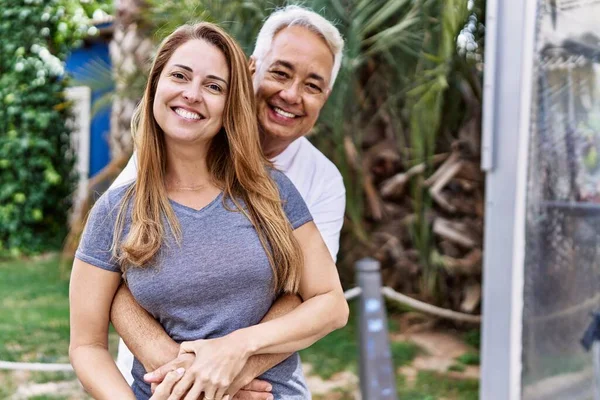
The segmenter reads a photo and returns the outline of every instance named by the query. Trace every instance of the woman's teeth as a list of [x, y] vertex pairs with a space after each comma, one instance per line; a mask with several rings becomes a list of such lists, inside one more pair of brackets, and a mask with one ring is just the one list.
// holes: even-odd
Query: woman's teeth
[[184, 118], [188, 119], [197, 120], [201, 119], [201, 117], [199, 114], [185, 110], [181, 108], [176, 108], [175, 111], [176, 113]]

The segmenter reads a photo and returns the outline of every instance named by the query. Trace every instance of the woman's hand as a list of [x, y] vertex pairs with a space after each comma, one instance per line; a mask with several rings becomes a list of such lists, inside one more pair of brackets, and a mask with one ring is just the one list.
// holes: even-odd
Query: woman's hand
[[186, 371], [183, 377], [175, 386], [168, 400], [197, 400], [203, 392], [205, 400], [222, 400], [231, 384], [242, 369], [251, 354], [246, 345], [246, 340], [230, 335], [221, 338], [180, 343], [180, 355], [186, 353], [192, 353], [196, 355], [194, 362]]

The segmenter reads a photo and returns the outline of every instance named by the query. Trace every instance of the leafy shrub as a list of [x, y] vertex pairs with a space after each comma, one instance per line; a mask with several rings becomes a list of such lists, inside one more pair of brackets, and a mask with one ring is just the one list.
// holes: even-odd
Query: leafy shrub
[[479, 365], [480, 363], [480, 357], [478, 353], [472, 352], [468, 352], [456, 358], [457, 361], [465, 365]]
[[69, 129], [66, 122], [70, 111], [70, 104], [65, 100], [64, 91], [68, 81], [64, 77], [63, 61], [69, 50], [81, 43], [83, 37], [96, 28], [89, 27], [89, 18], [76, 0], [3, 0], [0, 12], [0, 119], [0, 255], [8, 253], [12, 255], [35, 253], [59, 247], [67, 231], [67, 216], [76, 179]]

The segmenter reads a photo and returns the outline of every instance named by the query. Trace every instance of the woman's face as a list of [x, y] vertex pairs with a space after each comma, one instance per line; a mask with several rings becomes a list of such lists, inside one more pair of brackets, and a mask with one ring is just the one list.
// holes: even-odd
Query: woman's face
[[191, 145], [210, 141], [221, 129], [223, 122], [223, 113], [227, 96], [229, 77], [229, 70], [225, 56], [217, 47], [203, 40], [194, 39], [187, 42], [177, 48], [165, 66], [159, 78], [153, 104], [154, 118], [165, 134], [165, 141], [170, 142], [178, 142]]

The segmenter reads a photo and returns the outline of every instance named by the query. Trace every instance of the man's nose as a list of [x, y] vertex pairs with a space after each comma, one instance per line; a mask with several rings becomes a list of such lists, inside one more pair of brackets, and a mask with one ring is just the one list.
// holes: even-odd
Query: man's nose
[[300, 87], [300, 82], [293, 82], [286, 86], [280, 93], [280, 97], [289, 104], [296, 104], [300, 103], [301, 98]]

